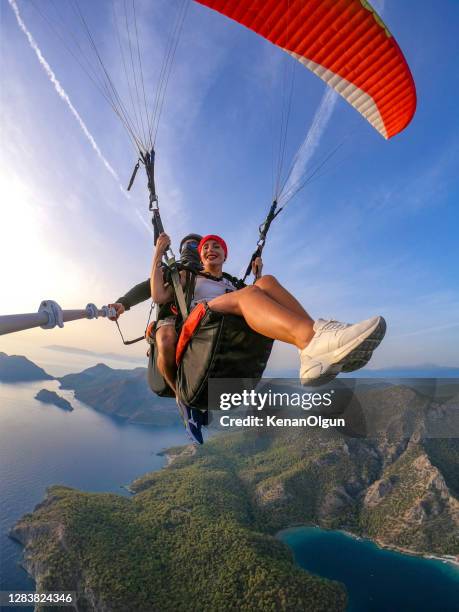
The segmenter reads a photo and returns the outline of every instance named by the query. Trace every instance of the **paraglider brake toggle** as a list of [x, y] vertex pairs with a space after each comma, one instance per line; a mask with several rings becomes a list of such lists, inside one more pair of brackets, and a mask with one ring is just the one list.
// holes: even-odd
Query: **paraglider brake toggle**
[[129, 192], [133, 184], [138, 170], [140, 166], [140, 159], [139, 159], [136, 164], [135, 166], [128, 185], [127, 190]]

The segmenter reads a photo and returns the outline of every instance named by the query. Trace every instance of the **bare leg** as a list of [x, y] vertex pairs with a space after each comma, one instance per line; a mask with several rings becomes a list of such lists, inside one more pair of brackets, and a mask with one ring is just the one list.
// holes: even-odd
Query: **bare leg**
[[168, 384], [175, 393], [176, 391], [175, 385], [176, 373], [175, 351], [177, 342], [177, 334], [174, 325], [165, 325], [156, 330], [155, 339], [158, 351], [157, 360], [157, 365], [158, 369]]
[[[286, 342], [294, 345], [301, 349], [307, 345], [313, 336], [313, 320], [305, 313], [294, 312], [286, 306], [279, 303], [260, 287], [253, 285], [240, 290], [225, 294], [211, 300], [208, 304], [211, 309], [220, 312], [242, 316], [250, 327], [256, 331], [268, 337]], [[280, 285], [280, 289], [289, 295]]]
[[310, 320], [312, 324], [314, 323], [313, 319], [309, 315], [295, 297], [280, 284], [274, 276], [270, 275], [264, 275], [255, 282], [256, 286], [260, 288], [274, 300], [283, 306], [302, 317], [304, 317]]

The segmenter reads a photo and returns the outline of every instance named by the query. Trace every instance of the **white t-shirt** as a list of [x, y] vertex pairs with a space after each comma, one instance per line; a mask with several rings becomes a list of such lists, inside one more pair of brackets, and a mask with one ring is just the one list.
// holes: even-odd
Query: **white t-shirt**
[[192, 307], [201, 302], [208, 302], [214, 298], [229, 292], [235, 291], [236, 287], [227, 279], [224, 277], [219, 280], [213, 280], [204, 276], [197, 275], [194, 296], [191, 306]]

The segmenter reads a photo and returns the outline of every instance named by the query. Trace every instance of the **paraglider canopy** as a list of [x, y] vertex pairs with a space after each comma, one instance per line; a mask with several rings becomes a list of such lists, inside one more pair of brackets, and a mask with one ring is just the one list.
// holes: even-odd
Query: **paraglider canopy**
[[416, 90], [408, 65], [397, 43], [381, 19], [366, 0], [194, 0], [231, 18], [262, 36], [291, 55], [317, 75], [352, 105], [384, 138], [389, 139], [403, 130], [410, 123], [416, 108]]

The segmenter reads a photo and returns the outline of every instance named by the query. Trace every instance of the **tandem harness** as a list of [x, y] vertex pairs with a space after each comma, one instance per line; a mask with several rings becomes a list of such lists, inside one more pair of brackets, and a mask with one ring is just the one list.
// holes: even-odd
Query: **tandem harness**
[[[242, 317], [224, 314], [210, 310], [206, 304], [198, 303], [184, 322], [177, 314], [177, 327], [179, 335], [176, 352], [177, 368], [176, 386], [178, 395], [187, 405], [205, 410], [209, 408], [208, 383], [210, 379], [255, 379], [257, 382], [262, 375], [272, 349], [273, 340], [259, 334], [250, 328]], [[152, 391], [162, 397], [174, 397], [175, 395], [162, 376], [157, 367], [157, 348], [154, 338], [154, 324], [151, 324], [147, 339], [150, 345], [147, 379]], [[189, 297], [191, 305], [198, 274], [214, 280], [222, 280], [202, 272], [191, 272], [190, 288], [185, 284], [185, 292]], [[231, 275], [224, 273], [223, 277], [232, 283], [236, 289], [244, 288], [244, 283]]]
[[[154, 344], [154, 337], [158, 322], [170, 317], [175, 317], [175, 328], [178, 335], [180, 335], [183, 326], [190, 316], [193, 311], [192, 305], [195, 293], [197, 278], [200, 277], [215, 281], [226, 280], [237, 290], [246, 286], [241, 280], [224, 272], [221, 277], [216, 277], [208, 273], [202, 271], [195, 268], [184, 266], [179, 262], [177, 265], [178, 269], [185, 272], [185, 283], [184, 292], [187, 310], [190, 312], [185, 322], [181, 316], [176, 299], [166, 304], [158, 305], [159, 309], [157, 319], [151, 323], [147, 324], [147, 328], [145, 334], [145, 338], [149, 344]], [[170, 284], [170, 278], [167, 270], [165, 270], [164, 277], [165, 284]]]
[[[213, 280], [221, 280], [201, 271], [180, 266], [169, 246], [165, 254], [165, 269], [170, 278], [170, 283], [174, 290], [175, 309], [177, 313], [176, 323], [180, 332], [178, 344], [179, 349], [177, 365], [177, 394], [187, 405], [208, 410], [208, 382], [209, 378], [259, 379], [262, 375], [272, 349], [273, 340], [257, 333], [249, 327], [242, 317], [213, 312], [206, 305], [198, 304], [198, 312], [193, 311], [192, 316], [188, 316], [195, 290], [197, 275], [203, 275]], [[134, 169], [128, 189], [132, 186], [140, 163], [144, 164], [148, 180], [149, 198], [149, 209], [152, 214], [155, 244], [160, 233], [164, 232], [155, 185], [155, 152], [153, 147], [150, 152], [142, 153]], [[149, 352], [148, 381], [153, 392], [161, 396], [175, 396], [173, 392], [157, 369], [157, 348], [154, 338], [155, 323], [149, 324], [153, 307], [152, 305], [145, 335], [147, 341], [151, 344]], [[243, 281], [225, 273], [221, 276], [230, 281], [237, 290], [245, 286], [244, 281], [249, 274], [254, 260], [262, 254], [268, 232], [272, 222], [282, 210], [274, 200], [265, 221], [259, 226], [259, 239]], [[185, 271], [185, 291], [183, 291], [180, 279], [180, 268]], [[185, 331], [186, 345], [181, 339]], [[135, 341], [125, 342], [119, 329], [124, 344], [130, 344]]]

